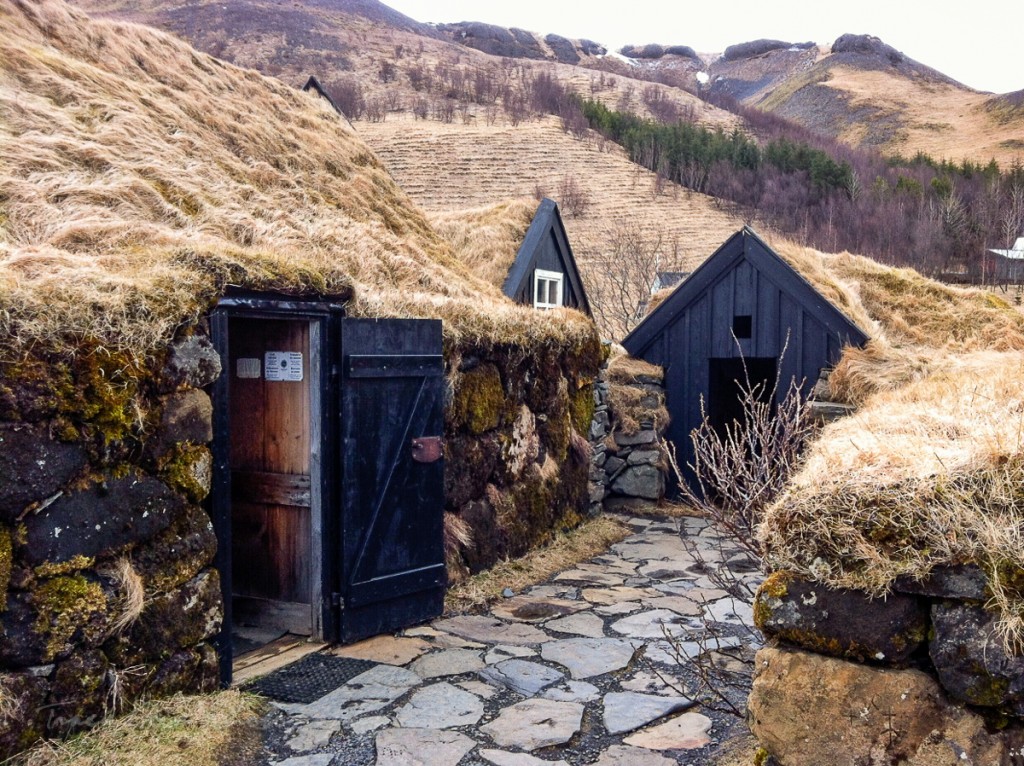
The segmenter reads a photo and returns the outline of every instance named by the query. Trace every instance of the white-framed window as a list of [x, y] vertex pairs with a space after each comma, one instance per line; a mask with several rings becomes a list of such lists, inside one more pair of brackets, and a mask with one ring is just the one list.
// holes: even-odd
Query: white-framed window
[[544, 309], [557, 308], [563, 306], [563, 273], [537, 269], [535, 273], [534, 294], [534, 307]]

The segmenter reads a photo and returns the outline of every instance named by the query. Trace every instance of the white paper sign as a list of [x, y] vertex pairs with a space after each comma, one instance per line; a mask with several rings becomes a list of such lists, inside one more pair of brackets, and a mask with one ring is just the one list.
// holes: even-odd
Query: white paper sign
[[265, 371], [265, 380], [270, 381], [303, 381], [303, 358], [301, 352], [285, 351], [266, 351], [264, 363]]
[[257, 358], [238, 358], [236, 361], [236, 374], [239, 379], [259, 379], [261, 376], [261, 361]]

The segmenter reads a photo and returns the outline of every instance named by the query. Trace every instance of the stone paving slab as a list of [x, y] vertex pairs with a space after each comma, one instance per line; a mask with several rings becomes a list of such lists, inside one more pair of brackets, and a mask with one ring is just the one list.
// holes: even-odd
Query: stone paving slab
[[329, 651], [379, 664], [309, 705], [276, 705], [267, 720], [270, 731], [280, 731], [262, 764], [297, 766], [523, 766], [664, 766], [702, 763], [731, 720], [692, 701], [700, 679], [692, 670], [693, 659], [708, 650], [736, 671], [745, 668], [736, 652], [755, 649], [761, 641], [741, 628], [751, 617], [750, 604], [719, 587], [718, 572], [738, 569], [729, 582], [757, 583], [746, 554], [703, 520], [688, 518], [659, 522], [638, 518], [628, 520], [636, 534], [591, 559], [494, 604], [487, 614], [455, 616]]

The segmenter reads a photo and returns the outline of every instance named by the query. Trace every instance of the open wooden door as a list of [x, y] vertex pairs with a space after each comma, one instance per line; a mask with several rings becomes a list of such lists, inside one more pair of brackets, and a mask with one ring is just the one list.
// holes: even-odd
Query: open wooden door
[[340, 404], [341, 524], [340, 640], [348, 642], [432, 618], [442, 612], [446, 577], [443, 548], [443, 464], [440, 439], [443, 432], [443, 370], [441, 322], [436, 320], [366, 319], [342, 319]]
[[319, 571], [312, 545], [315, 500], [312, 454], [321, 416], [310, 370], [310, 321], [234, 318], [230, 319], [230, 362], [228, 371], [230, 391], [231, 553], [233, 617], [236, 624], [267, 630], [310, 635], [318, 621], [313, 615], [315, 573]]

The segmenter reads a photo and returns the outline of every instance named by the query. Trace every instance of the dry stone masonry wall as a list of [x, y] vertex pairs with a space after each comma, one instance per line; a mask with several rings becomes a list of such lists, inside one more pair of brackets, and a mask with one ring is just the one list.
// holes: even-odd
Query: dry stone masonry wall
[[[664, 411], [664, 396], [663, 377], [643, 373], [630, 382], [610, 382], [608, 369], [606, 365], [600, 372], [594, 390], [595, 411], [589, 434], [592, 453], [590, 475], [590, 513], [596, 513], [606, 504], [623, 507], [637, 501], [658, 501], [664, 498], [668, 476], [668, 462], [662, 437], [667, 423], [658, 413]], [[614, 408], [613, 385], [633, 390], [624, 399], [632, 403], [630, 418], [623, 418]], [[635, 428], [625, 425], [626, 421], [636, 423]]]
[[52, 361], [30, 360], [3, 364], [0, 373], [0, 681], [0, 759], [43, 735], [59, 736], [88, 725], [140, 695], [215, 688], [219, 680], [217, 657], [210, 641], [221, 628], [222, 602], [217, 572], [210, 567], [217, 544], [208, 514], [199, 506], [209, 492], [211, 476], [212, 405], [203, 389], [220, 374], [220, 361], [202, 328], [172, 344], [165, 358], [153, 364], [154, 370], [101, 348], [83, 349], [76, 358]]
[[1024, 658], [1007, 648], [997, 628], [998, 614], [984, 607], [992, 595], [985, 572], [973, 565], [936, 568], [926, 580], [898, 579], [888, 597], [872, 599], [860, 591], [828, 588], [785, 572], [774, 572], [761, 587], [754, 607], [755, 623], [776, 644], [759, 652], [749, 707], [751, 728], [777, 766], [827, 762], [839, 765], [902, 763], [908, 766], [951, 766], [955, 764], [1019, 764], [1024, 745]]

